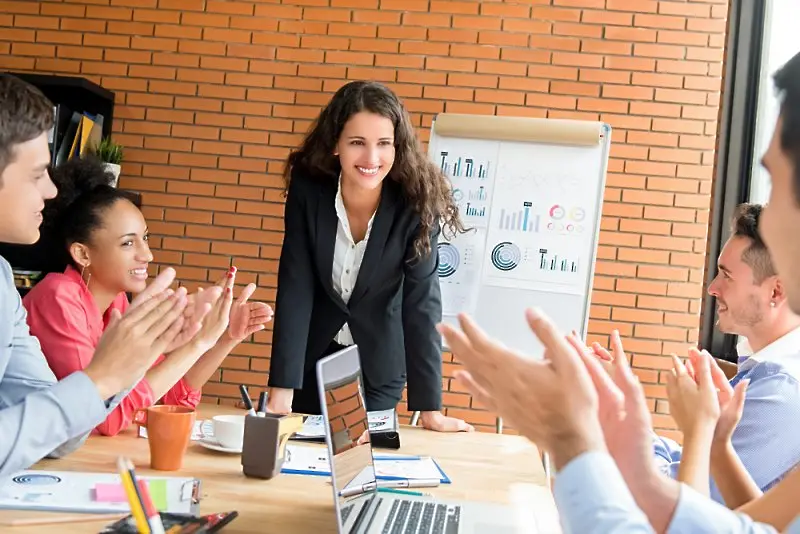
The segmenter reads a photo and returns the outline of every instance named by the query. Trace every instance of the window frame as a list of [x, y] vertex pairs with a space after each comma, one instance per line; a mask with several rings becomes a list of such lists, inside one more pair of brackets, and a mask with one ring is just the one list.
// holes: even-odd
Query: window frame
[[[730, 222], [737, 206], [750, 198], [753, 163], [760, 156], [755, 154], [757, 132], [756, 127], [762, 72], [762, 57], [769, 0], [764, 1], [732, 0], [729, 5], [728, 26], [720, 119], [718, 132], [710, 227], [706, 250], [705, 288], [716, 276], [718, 255], [730, 235]], [[721, 333], [716, 327], [716, 298], [704, 292], [700, 324], [700, 346], [719, 358], [735, 362], [738, 356], [736, 352], [737, 335]]]

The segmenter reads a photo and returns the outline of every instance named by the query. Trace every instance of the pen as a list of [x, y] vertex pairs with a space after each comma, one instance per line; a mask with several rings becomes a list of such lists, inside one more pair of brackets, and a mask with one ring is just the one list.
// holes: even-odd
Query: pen
[[239, 387], [241, 396], [245, 406], [248, 411], [249, 415], [254, 415], [255, 417], [256, 413], [251, 400], [247, 389], [245, 385], [241, 384]]
[[376, 484], [372, 482], [367, 483], [344, 489], [339, 492], [339, 496], [344, 498], [359, 495], [373, 491], [376, 489]]
[[260, 416], [264, 416], [266, 412], [267, 396], [266, 390], [260, 393], [259, 397], [257, 413]]
[[378, 488], [411, 488], [434, 487], [438, 487], [442, 483], [440, 479], [431, 478], [429, 479], [408, 479], [386, 480], [378, 480]]

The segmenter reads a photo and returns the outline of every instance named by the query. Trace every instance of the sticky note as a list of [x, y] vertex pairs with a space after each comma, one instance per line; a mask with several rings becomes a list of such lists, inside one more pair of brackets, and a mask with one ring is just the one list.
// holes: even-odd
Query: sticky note
[[95, 501], [98, 502], [124, 503], [128, 502], [126, 494], [121, 484], [105, 483], [99, 483], [95, 485]]
[[148, 481], [148, 487], [153, 504], [159, 512], [167, 511], [168, 506], [167, 491], [167, 481], [163, 479], [157, 479]]
[[[121, 484], [105, 483], [99, 483], [95, 485], [95, 502], [127, 503], [128, 501], [124, 488]], [[158, 511], [166, 511], [168, 506], [167, 491], [167, 480], [159, 479], [146, 481], [138, 480], [140, 487], [146, 484], [150, 494], [151, 500]]]

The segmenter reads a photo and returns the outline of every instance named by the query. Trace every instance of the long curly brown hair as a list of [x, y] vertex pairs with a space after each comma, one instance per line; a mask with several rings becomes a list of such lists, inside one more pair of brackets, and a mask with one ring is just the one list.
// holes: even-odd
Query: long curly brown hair
[[335, 147], [348, 120], [354, 115], [363, 111], [371, 112], [391, 120], [394, 126], [395, 160], [386, 178], [399, 183], [407, 200], [414, 206], [421, 219], [421, 230], [414, 243], [414, 250], [417, 258], [431, 253], [431, 235], [440, 219], [444, 230], [453, 235], [466, 231], [453, 198], [449, 180], [424, 152], [414, 130], [408, 113], [401, 101], [389, 88], [380, 83], [369, 81], [353, 81], [341, 87], [316, 119], [300, 148], [291, 153], [286, 162], [283, 175], [287, 193], [293, 168], [298, 166], [312, 173], [337, 179], [341, 169], [338, 157], [334, 155]]

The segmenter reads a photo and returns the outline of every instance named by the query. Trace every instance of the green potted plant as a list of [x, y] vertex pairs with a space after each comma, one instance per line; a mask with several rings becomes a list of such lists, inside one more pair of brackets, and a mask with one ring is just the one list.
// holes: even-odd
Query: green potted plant
[[104, 137], [101, 141], [93, 150], [93, 154], [105, 163], [106, 168], [114, 177], [114, 181], [112, 185], [116, 188], [121, 170], [121, 162], [123, 158], [123, 147], [113, 142], [110, 137]]

